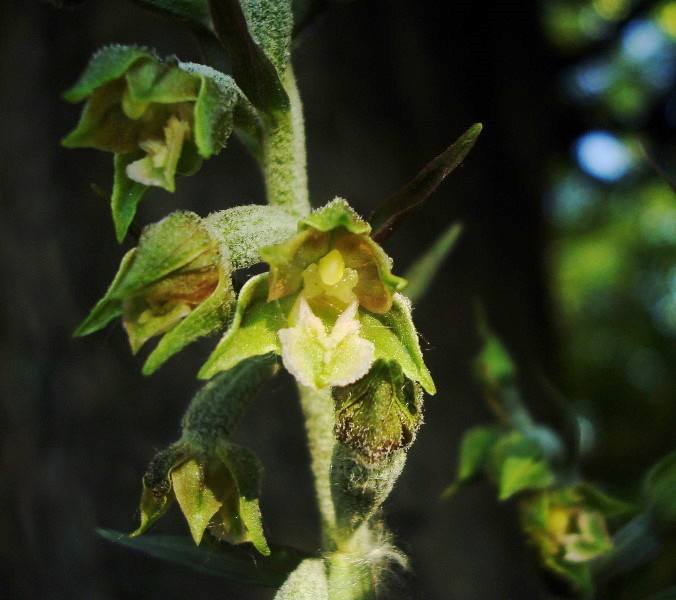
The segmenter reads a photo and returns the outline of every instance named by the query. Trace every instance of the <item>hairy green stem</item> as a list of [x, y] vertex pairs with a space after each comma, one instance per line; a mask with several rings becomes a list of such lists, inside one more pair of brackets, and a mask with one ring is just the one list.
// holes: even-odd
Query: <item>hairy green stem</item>
[[311, 207], [308, 199], [304, 124], [302, 112], [302, 106], [292, 69], [288, 68], [283, 79], [283, 83], [290, 100], [290, 111], [277, 113], [268, 125], [263, 144], [263, 150], [261, 163], [264, 176], [268, 203], [279, 206], [300, 217], [310, 212]]
[[335, 513], [330, 484], [330, 473], [334, 442], [334, 436], [333, 432], [334, 422], [333, 400], [329, 388], [318, 391], [305, 387], [299, 386], [299, 393], [304, 416], [316, 493], [321, 522], [322, 540], [322, 547], [327, 550], [334, 546], [333, 538], [335, 534]]

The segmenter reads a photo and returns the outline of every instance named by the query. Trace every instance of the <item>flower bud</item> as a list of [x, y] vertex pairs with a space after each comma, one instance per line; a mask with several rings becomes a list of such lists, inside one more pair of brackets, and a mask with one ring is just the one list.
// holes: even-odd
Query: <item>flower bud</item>
[[336, 416], [335, 433], [337, 440], [352, 452], [358, 461], [368, 467], [375, 467], [383, 464], [395, 453], [411, 445], [422, 420], [421, 406], [422, 402], [422, 393], [420, 385], [405, 377], [400, 367], [396, 363], [381, 361], [376, 362], [368, 374], [355, 383], [344, 387], [337, 387], [333, 389]]
[[176, 499], [187, 521], [195, 543], [199, 545], [207, 528], [213, 536], [235, 544], [250, 542], [263, 554], [270, 554], [263, 532], [258, 501], [263, 470], [257, 458], [245, 448], [232, 444], [229, 440], [245, 409], [264, 383], [277, 371], [277, 360], [272, 355], [247, 360], [231, 371], [221, 374], [205, 385], [194, 397], [183, 420], [183, 433], [181, 439], [156, 455], [153, 459], [143, 479], [143, 491], [140, 505], [141, 521], [139, 528], [131, 535], [139, 535], [152, 526]]

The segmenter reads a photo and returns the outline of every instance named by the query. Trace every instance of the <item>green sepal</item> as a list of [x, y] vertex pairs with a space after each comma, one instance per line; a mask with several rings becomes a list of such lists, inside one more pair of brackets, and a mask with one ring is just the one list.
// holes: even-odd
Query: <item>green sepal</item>
[[198, 77], [201, 82], [199, 93], [195, 103], [194, 114], [195, 142], [202, 158], [208, 158], [221, 150], [234, 127], [242, 128], [250, 135], [257, 138], [261, 137], [260, 124], [255, 116], [254, 108], [235, 82], [233, 78], [207, 66], [195, 63], [179, 63], [179, 67], [184, 71]]
[[238, 298], [232, 323], [215, 349], [201, 369], [198, 375], [199, 379], [207, 379], [219, 372], [228, 370], [247, 358], [272, 352], [276, 354], [281, 354], [281, 347], [277, 332], [288, 325], [287, 318], [295, 298], [289, 297], [277, 301], [267, 302], [268, 284], [268, 274], [261, 274], [250, 279], [242, 288]]
[[261, 261], [260, 251], [262, 247], [283, 242], [294, 235], [297, 225], [297, 219], [283, 209], [276, 206], [264, 205], [249, 205], [235, 207], [213, 213], [206, 217], [204, 221], [205, 226], [228, 247], [230, 258], [234, 269], [247, 268]]
[[477, 426], [464, 434], [459, 453], [459, 459], [455, 481], [443, 491], [442, 497], [447, 498], [454, 494], [461, 486], [474, 478], [484, 471], [492, 448], [504, 433], [504, 429], [499, 426]]
[[353, 384], [346, 386], [333, 388], [333, 395], [335, 406], [335, 423], [334, 432], [339, 442], [351, 450], [363, 464], [374, 467], [383, 464], [395, 453], [408, 447], [413, 443], [418, 428], [422, 421], [422, 393], [419, 385], [405, 377], [397, 363], [387, 363], [381, 360], [375, 363], [369, 373]]
[[177, 212], [144, 229], [137, 249], [125, 256], [119, 271], [103, 299], [96, 306], [89, 316], [76, 331], [75, 335], [89, 334], [102, 327], [113, 317], [122, 314], [132, 350], [136, 352], [149, 338], [176, 328], [151, 356], [146, 371], [150, 373], [173, 354], [195, 339], [225, 325], [234, 301], [226, 248], [221, 248], [209, 233], [198, 216], [189, 212]]
[[491, 478], [497, 486], [500, 500], [505, 500], [518, 492], [526, 490], [535, 490], [549, 487], [554, 484], [555, 478], [544, 458], [542, 448], [536, 440], [527, 437], [518, 431], [513, 431], [502, 436], [491, 448], [487, 468]]
[[[192, 458], [182, 464], [172, 472], [171, 477], [174, 494], [187, 521], [195, 544], [199, 545], [206, 529], [213, 517], [223, 505], [222, 495], [216, 492], [223, 492], [222, 488], [227, 488], [232, 482], [228, 481], [227, 474], [221, 471], [214, 473], [207, 471], [203, 462]], [[213, 488], [218, 486], [217, 491]]]
[[189, 459], [192, 451], [188, 443], [179, 441], [160, 452], [153, 458], [142, 481], [143, 487], [139, 510], [140, 514], [140, 526], [129, 535], [137, 536], [145, 532], [157, 522], [167, 511], [175, 499], [171, 477], [173, 471]]
[[371, 226], [357, 214], [347, 201], [341, 198], [336, 198], [326, 205], [315, 210], [300, 220], [298, 228], [299, 232], [311, 229], [323, 232], [327, 232], [342, 227], [351, 233], [359, 235], [362, 234], [368, 235], [371, 231]]
[[188, 211], [178, 211], [145, 228], [140, 238], [135, 259], [128, 273], [115, 292], [116, 297], [123, 297], [137, 293], [172, 273], [186, 266], [213, 247], [215, 243], [201, 223], [200, 217]]
[[260, 250], [263, 260], [270, 264], [271, 281], [268, 299], [275, 300], [298, 291], [303, 285], [303, 271], [310, 265], [315, 263], [332, 249], [340, 250], [346, 267], [355, 270], [358, 275], [358, 283], [353, 290], [363, 308], [381, 314], [390, 311], [393, 294], [406, 286], [406, 280], [391, 274], [391, 261], [379, 245], [369, 237], [370, 227], [343, 199], [337, 198], [299, 221], [297, 235], [285, 243], [265, 247]]
[[98, 301], [88, 316], [76, 329], [73, 333], [73, 337], [79, 337], [93, 333], [103, 328], [113, 319], [123, 314], [120, 300], [115, 297], [115, 291], [127, 274], [129, 270], [137, 250], [138, 249], [130, 249], [123, 257], [118, 271], [103, 298]]
[[111, 208], [117, 241], [122, 243], [133, 220], [139, 203], [149, 188], [149, 186], [130, 179], [127, 175], [126, 170], [127, 166], [143, 157], [143, 151], [126, 154], [114, 154], [114, 174], [113, 189], [111, 199]]
[[155, 348], [148, 357], [142, 369], [144, 375], [151, 375], [170, 358], [192, 342], [225, 326], [233, 309], [235, 302], [235, 294], [229, 273], [221, 266], [221, 274], [217, 288], [210, 296], [162, 337]]
[[136, 46], [110, 45], [100, 49], [92, 56], [85, 70], [76, 83], [63, 94], [65, 100], [72, 103], [81, 102], [96, 89], [107, 83], [120, 77], [138, 60], [142, 58], [157, 59], [156, 55], [149, 49]]
[[407, 280], [406, 295], [414, 303], [420, 300], [427, 292], [433, 282], [439, 274], [445, 260], [453, 249], [462, 231], [462, 225], [455, 223], [445, 230], [427, 251], [423, 253], [407, 271], [404, 278]]
[[276, 594], [274, 600], [329, 600], [329, 587], [325, 564], [323, 559], [315, 558], [303, 560], [297, 568], [292, 572]]
[[377, 314], [364, 311], [360, 311], [360, 319], [361, 323], [360, 336], [372, 342], [375, 346], [375, 360], [381, 360], [398, 363], [406, 377], [421, 384], [425, 391], [432, 395], [436, 393], [436, 388], [429, 372], [424, 363], [417, 333], [412, 321], [410, 309], [410, 303], [407, 298], [399, 294], [394, 294], [392, 308], [385, 314]]
[[241, 0], [242, 8], [246, 17], [248, 28], [253, 38], [275, 67], [280, 76], [284, 74], [290, 63], [291, 38], [293, 25], [293, 17], [291, 5], [291, 0], [277, 0], [273, 2], [266, 0]]
[[263, 472], [263, 468], [257, 457], [250, 451], [240, 446], [229, 443], [223, 443], [217, 449], [217, 453], [230, 472], [237, 488], [239, 516], [244, 526], [246, 541], [250, 541], [259, 552], [265, 556], [271, 553], [265, 537], [263, 529], [259, 501]]

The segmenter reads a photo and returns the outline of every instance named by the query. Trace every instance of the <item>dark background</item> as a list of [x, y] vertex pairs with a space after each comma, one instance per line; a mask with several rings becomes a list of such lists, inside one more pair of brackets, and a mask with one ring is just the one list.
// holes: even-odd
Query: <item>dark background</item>
[[[547, 598], [521, 541], [513, 505], [496, 503], [490, 486], [473, 486], [445, 504], [437, 498], [453, 476], [460, 437], [467, 428], [491, 419], [471, 381], [471, 361], [478, 348], [473, 303], [481, 298], [495, 328], [520, 362], [527, 396], [538, 398], [535, 373], [543, 372], [557, 382], [557, 341], [543, 269], [543, 246], [549, 234], [540, 209], [547, 156], [565, 149], [584, 124], [556, 96], [557, 75], [563, 64], [542, 37], [537, 2], [411, 2], [407, 0], [366, 0], [333, 6], [309, 32], [295, 56], [296, 73], [305, 106], [311, 198], [316, 206], [340, 194], [365, 215], [477, 120], [485, 124], [478, 146], [422, 212], [413, 217], [387, 244], [398, 274], [453, 220], [463, 220], [465, 233], [428, 295], [414, 311], [429, 366], [440, 392], [426, 401], [425, 423], [387, 508], [387, 520], [399, 545], [410, 555], [414, 573], [411, 598], [474, 600]], [[272, 591], [247, 589], [115, 547], [95, 536], [94, 526], [129, 531], [135, 527], [141, 476], [154, 452], [177, 438], [180, 416], [198, 383], [193, 376], [217, 340], [209, 339], [193, 345], [149, 379], [139, 375], [142, 358], [131, 357], [120, 324], [81, 340], [69, 336], [107, 286], [125, 249], [117, 246], [107, 205], [89, 189], [92, 182], [109, 189], [112, 178], [112, 156], [93, 151], [60, 149], [59, 140], [75, 124], [80, 108], [62, 103], [59, 94], [76, 79], [93, 50], [112, 42], [145, 44], [187, 60], [199, 60], [189, 34], [126, 1], [93, 1], [74, 11], [58, 11], [46, 3], [12, 1], [2, 9], [0, 52], [2, 166], [0, 238], [3, 299], [0, 374], [4, 393], [0, 413], [0, 552], [3, 586], [12, 599], [272, 598]], [[313, 550], [319, 545], [301, 419], [289, 376], [281, 374], [253, 406], [237, 438], [260, 455], [267, 470], [262, 507], [270, 540]], [[199, 175], [179, 182], [176, 195], [153, 190], [141, 205], [136, 221], [143, 226], [180, 207], [203, 214], [237, 204], [263, 202], [263, 188], [253, 161], [234, 138], [224, 152], [204, 165]], [[176, 510], [157, 528], [158, 532], [186, 532]], [[532, 403], [542, 419], [557, 422], [546, 402]]]

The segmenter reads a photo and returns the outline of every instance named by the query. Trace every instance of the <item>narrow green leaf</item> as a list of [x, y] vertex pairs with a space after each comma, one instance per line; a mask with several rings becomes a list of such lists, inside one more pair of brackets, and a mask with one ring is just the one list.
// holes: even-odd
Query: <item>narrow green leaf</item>
[[412, 211], [419, 209], [448, 175], [460, 165], [474, 145], [482, 129], [482, 125], [478, 123], [471, 127], [445, 151], [426, 166], [409, 182], [395, 194], [380, 205], [374, 212], [370, 220], [374, 228], [373, 239], [380, 243], [389, 237], [393, 232]]
[[293, 571], [275, 596], [275, 600], [329, 600], [329, 589], [325, 565], [323, 559], [306, 559]]
[[138, 204], [150, 187], [130, 179], [125, 171], [128, 165], [144, 156], [144, 152], [126, 154], [115, 154], [114, 159], [114, 179], [111, 206], [117, 241], [122, 243], [135, 215]]
[[167, 560], [203, 573], [223, 577], [242, 584], [278, 588], [308, 554], [298, 550], [282, 546], [273, 545], [269, 556], [254, 555], [249, 548], [216, 542], [209, 537], [209, 544], [205, 543], [197, 547], [189, 537], [156, 535], [133, 537], [111, 530], [97, 529], [98, 534], [108, 540], [163, 560]]
[[276, 0], [272, 2], [268, 0], [241, 0], [241, 4], [246, 17], [249, 29], [253, 38], [273, 64], [279, 74], [283, 75], [288, 66], [290, 58], [291, 36], [293, 24], [293, 16], [291, 6], [291, 0]]
[[408, 282], [406, 289], [406, 295], [414, 303], [420, 300], [426, 293], [443, 265], [445, 260], [455, 245], [462, 231], [462, 224], [455, 223], [449, 227], [445, 231], [423, 255], [419, 257], [406, 273], [404, 277]]
[[249, 30], [245, 15], [238, 0], [207, 0], [215, 31], [229, 55], [235, 80], [254, 106], [267, 113], [289, 110], [289, 99], [272, 62], [254, 40]]
[[144, 8], [185, 24], [194, 29], [211, 29], [211, 21], [207, 5], [206, 0], [131, 0], [135, 3]]

